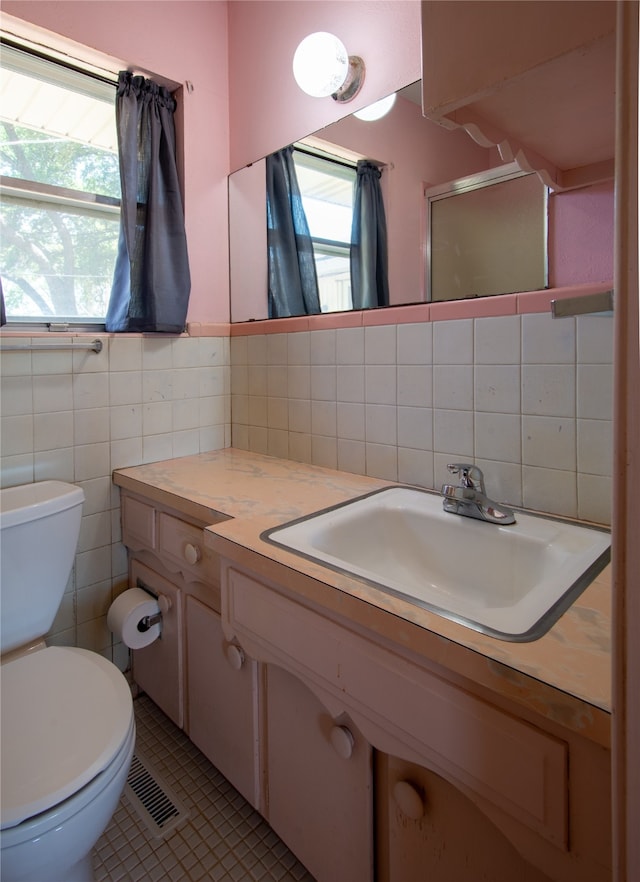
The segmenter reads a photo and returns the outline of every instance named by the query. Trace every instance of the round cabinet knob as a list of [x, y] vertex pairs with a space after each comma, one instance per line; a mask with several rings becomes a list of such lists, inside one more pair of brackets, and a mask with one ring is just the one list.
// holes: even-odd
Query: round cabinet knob
[[422, 795], [414, 785], [407, 781], [397, 781], [393, 789], [393, 796], [398, 806], [404, 815], [413, 820], [420, 820], [425, 813], [425, 803]]
[[226, 658], [233, 669], [239, 671], [242, 667], [245, 661], [245, 657], [244, 652], [240, 646], [236, 644], [229, 644], [226, 649]]
[[165, 595], [159, 595], [157, 599], [158, 605], [162, 614], [164, 615], [168, 613], [172, 606], [172, 601], [170, 597]]
[[197, 564], [201, 558], [201, 553], [200, 548], [196, 545], [190, 543], [186, 543], [184, 550], [184, 557], [188, 564], [193, 565]]
[[331, 730], [330, 737], [331, 743], [339, 756], [344, 759], [349, 759], [352, 755], [355, 743], [354, 738], [350, 730], [346, 726], [335, 725]]

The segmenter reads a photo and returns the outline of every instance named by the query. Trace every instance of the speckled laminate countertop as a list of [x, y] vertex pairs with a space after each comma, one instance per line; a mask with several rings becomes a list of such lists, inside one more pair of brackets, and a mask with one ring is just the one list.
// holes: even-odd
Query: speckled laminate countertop
[[209, 526], [205, 542], [221, 555], [327, 609], [347, 618], [464, 679], [570, 728], [608, 747], [610, 740], [611, 679], [610, 644], [610, 572], [608, 567], [543, 637], [531, 643], [512, 643], [490, 637], [385, 593], [361, 581], [346, 576], [264, 542], [260, 537], [263, 530], [387, 485], [391, 482], [230, 449], [117, 470], [113, 479], [118, 486], [168, 506]]

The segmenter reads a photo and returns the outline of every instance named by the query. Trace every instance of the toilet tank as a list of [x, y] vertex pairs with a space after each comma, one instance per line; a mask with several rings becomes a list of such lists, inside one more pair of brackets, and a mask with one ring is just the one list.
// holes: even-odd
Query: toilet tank
[[5, 652], [42, 637], [49, 631], [61, 602], [73, 564], [79, 535], [84, 491], [73, 484], [53, 480], [0, 489], [0, 651]]

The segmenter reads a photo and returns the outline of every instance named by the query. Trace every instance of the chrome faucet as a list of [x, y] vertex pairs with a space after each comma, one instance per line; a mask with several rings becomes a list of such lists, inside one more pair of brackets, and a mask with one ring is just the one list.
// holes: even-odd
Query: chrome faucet
[[446, 512], [479, 519], [490, 523], [507, 525], [515, 523], [515, 516], [512, 510], [489, 499], [486, 495], [483, 472], [474, 464], [453, 463], [446, 466], [451, 475], [460, 475], [460, 481], [458, 485], [450, 484], [443, 484], [441, 491], [444, 498], [443, 507]]

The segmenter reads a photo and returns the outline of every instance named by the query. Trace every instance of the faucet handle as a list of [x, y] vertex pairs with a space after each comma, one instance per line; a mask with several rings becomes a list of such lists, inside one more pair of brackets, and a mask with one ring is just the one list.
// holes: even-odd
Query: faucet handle
[[460, 485], [463, 487], [477, 490], [484, 494], [485, 492], [484, 478], [482, 470], [473, 464], [465, 463], [451, 463], [447, 465], [447, 469], [451, 474], [460, 476]]

